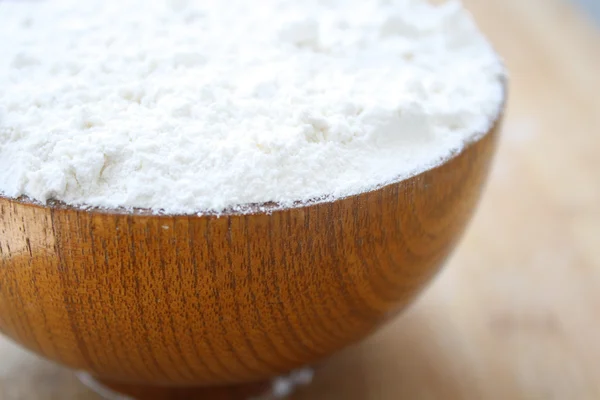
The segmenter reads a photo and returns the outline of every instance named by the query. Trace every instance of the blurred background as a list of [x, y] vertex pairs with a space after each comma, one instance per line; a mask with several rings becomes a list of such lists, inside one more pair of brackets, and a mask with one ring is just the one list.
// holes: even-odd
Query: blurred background
[[580, 3], [580, 5], [596, 19], [596, 21], [600, 23], [600, 2], [597, 0], [575, 0], [575, 1]]
[[[415, 305], [375, 336], [328, 361], [319, 369], [313, 385], [294, 396], [296, 400], [500, 399], [600, 399], [600, 0], [463, 0], [506, 61], [511, 74], [508, 108], [496, 163], [482, 203], [462, 243], [443, 271]], [[77, 382], [72, 373], [34, 357], [0, 337], [0, 400], [95, 400], [99, 399]]]

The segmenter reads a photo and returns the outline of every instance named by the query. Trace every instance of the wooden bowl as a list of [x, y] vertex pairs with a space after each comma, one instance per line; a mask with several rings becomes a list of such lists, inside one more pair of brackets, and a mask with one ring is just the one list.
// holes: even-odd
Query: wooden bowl
[[0, 198], [0, 331], [34, 352], [73, 369], [88, 372], [109, 386], [142, 398], [212, 398], [234, 398], [264, 389], [263, 381], [295, 368], [316, 362], [361, 339], [406, 307], [433, 277], [458, 240], [477, 203], [493, 153], [499, 123], [489, 133], [440, 166], [373, 191], [330, 202], [249, 215], [231, 213], [221, 216], [158, 216], [140, 212], [129, 213], [77, 209], [62, 205], [42, 206], [22, 200]]

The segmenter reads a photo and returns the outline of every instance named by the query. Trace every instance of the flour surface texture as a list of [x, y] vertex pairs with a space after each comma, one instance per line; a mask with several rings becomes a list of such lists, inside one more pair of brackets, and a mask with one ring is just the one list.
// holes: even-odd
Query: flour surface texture
[[73, 205], [109, 208], [144, 208], [166, 214], [244, 211], [247, 204], [274, 202], [283, 207], [319, 199], [325, 201], [366, 191], [410, 176], [437, 165], [486, 132], [497, 117], [503, 100], [503, 65], [460, 3], [452, 1], [436, 7], [423, 0], [126, 0], [43, 0], [35, 1], [0, 1], [0, 170], [0, 194], [10, 197], [25, 196], [43, 203], [53, 198]]

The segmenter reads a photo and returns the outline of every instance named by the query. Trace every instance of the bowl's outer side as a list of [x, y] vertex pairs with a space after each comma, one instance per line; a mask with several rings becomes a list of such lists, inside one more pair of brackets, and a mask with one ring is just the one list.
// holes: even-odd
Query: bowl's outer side
[[263, 379], [318, 360], [362, 338], [409, 303], [437, 271], [454, 246], [475, 207], [486, 176], [498, 127], [447, 163], [412, 178], [375, 191], [332, 202], [262, 214], [214, 216], [155, 216], [83, 211], [66, 207], [46, 207], [0, 197], [0, 331], [24, 346], [54, 361], [107, 378], [130, 382], [181, 385], [225, 384]]

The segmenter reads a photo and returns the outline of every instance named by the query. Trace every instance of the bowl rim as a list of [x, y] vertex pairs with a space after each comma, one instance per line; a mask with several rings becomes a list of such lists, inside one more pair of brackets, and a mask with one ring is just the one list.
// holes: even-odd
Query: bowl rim
[[420, 178], [423, 174], [441, 167], [467, 151], [478, 142], [489, 135], [496, 127], [498, 120], [486, 133], [479, 135], [474, 140], [470, 140], [459, 150], [453, 152], [446, 157], [431, 165], [414, 173], [379, 184], [370, 188], [346, 195], [338, 196], [324, 196], [304, 201], [296, 201], [290, 204], [282, 204], [275, 202], [253, 203], [239, 205], [227, 208], [221, 211], [207, 210], [201, 210], [191, 213], [166, 213], [161, 211], [144, 208], [110, 208], [85, 205], [71, 205], [59, 200], [50, 199], [45, 203], [23, 196], [16, 198], [5, 196], [0, 191], [0, 201], [5, 201], [9, 203], [49, 210], [67, 210], [83, 212], [91, 214], [110, 216], [141, 216], [166, 218], [181, 217], [223, 217], [268, 214], [279, 211], [290, 210], [296, 210], [346, 200], [382, 190], [401, 183]]
[[439, 159], [424, 167], [415, 169], [412, 173], [397, 177], [357, 192], [339, 196], [326, 195], [304, 201], [295, 201], [290, 204], [283, 204], [275, 202], [249, 203], [229, 207], [220, 211], [210, 210], [200, 210], [189, 213], [167, 213], [146, 208], [129, 208], [123, 207], [113, 208], [85, 205], [72, 205], [59, 200], [50, 199], [45, 203], [30, 198], [24, 195], [17, 198], [6, 196], [0, 190], [0, 199], [9, 203], [49, 210], [66, 210], [84, 212], [92, 215], [115, 216], [129, 216], [169, 218], [182, 217], [224, 217], [258, 215], [269, 215], [275, 212], [290, 210], [298, 210], [316, 206], [355, 198], [368, 193], [373, 193], [407, 181], [418, 179], [428, 172], [440, 168], [467, 151], [477, 143], [497, 130], [502, 121], [505, 114], [508, 98], [508, 78], [503, 76], [499, 78], [502, 86], [502, 100], [495, 115], [491, 120], [485, 131], [470, 135], [461, 148], [453, 151], [445, 157]]

